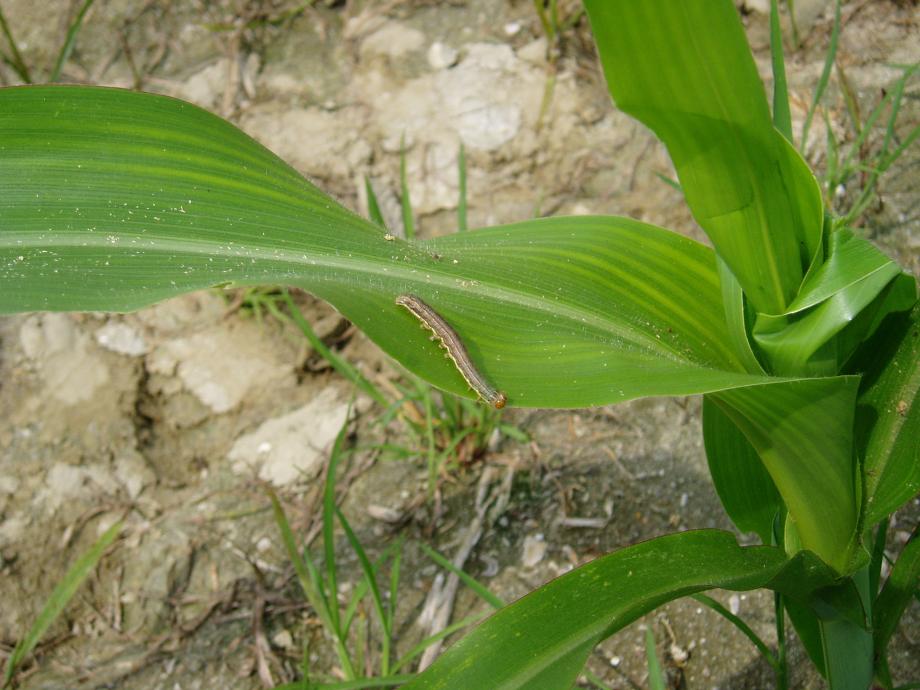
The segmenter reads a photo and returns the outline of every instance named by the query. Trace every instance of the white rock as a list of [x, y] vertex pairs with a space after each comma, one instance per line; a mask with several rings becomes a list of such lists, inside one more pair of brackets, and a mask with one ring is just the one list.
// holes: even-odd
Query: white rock
[[547, 55], [547, 42], [545, 37], [541, 37], [520, 48], [517, 52], [517, 56], [521, 59], [531, 63], [540, 65], [545, 64]]
[[110, 381], [110, 373], [104, 361], [90, 350], [89, 339], [66, 314], [46, 313], [32, 316], [25, 320], [20, 329], [20, 342], [27, 357], [34, 361], [52, 397], [68, 405], [72, 405], [90, 400], [96, 390]]
[[429, 48], [427, 55], [427, 59], [430, 66], [434, 69], [445, 69], [451, 67], [457, 63], [459, 56], [459, 52], [454, 48], [436, 40]]
[[362, 134], [365, 116], [358, 108], [345, 108], [332, 112], [318, 107], [304, 108], [281, 108], [276, 104], [269, 104], [253, 106], [241, 120], [242, 128], [271, 150], [305, 174], [319, 178], [339, 177], [346, 178], [352, 174], [355, 167], [360, 167], [369, 160], [372, 151]]
[[137, 498], [145, 488], [156, 481], [155, 475], [138, 452], [132, 449], [128, 453], [119, 457], [115, 461], [115, 478], [125, 489], [128, 495], [132, 500]]
[[95, 332], [95, 339], [100, 346], [117, 353], [132, 356], [139, 356], [148, 353], [148, 347], [142, 335], [134, 328], [122, 322], [108, 322]]
[[6, 494], [11, 495], [17, 492], [20, 485], [19, 480], [12, 476], [0, 475], [0, 494]]
[[524, 539], [521, 563], [523, 567], [528, 568], [536, 566], [544, 557], [547, 549], [547, 545], [541, 533], [536, 535], [529, 535]]
[[221, 58], [203, 68], [178, 85], [178, 96], [207, 109], [213, 109], [219, 102], [226, 87], [228, 71], [230, 67], [228, 58]]
[[271, 639], [273, 645], [282, 649], [294, 649], [294, 641], [291, 632], [286, 629], [282, 629], [275, 634]]
[[257, 471], [259, 478], [277, 485], [283, 485], [315, 477], [326, 460], [328, 450], [345, 421], [348, 405], [338, 400], [336, 391], [328, 387], [309, 403], [285, 415], [267, 420], [255, 431], [240, 437], [234, 444], [228, 455], [233, 471], [240, 474]]
[[736, 594], [732, 594], [729, 598], [729, 609], [732, 614], [738, 615], [740, 611], [740, 597]]
[[9, 544], [17, 542], [24, 536], [28, 523], [27, 518], [17, 515], [7, 517], [0, 522], [0, 548]]
[[367, 54], [377, 54], [392, 57], [399, 57], [413, 51], [420, 50], [425, 43], [425, 36], [422, 32], [395, 21], [387, 21], [378, 29], [365, 38], [361, 45], [361, 52]]
[[[212, 330], [165, 342], [148, 355], [147, 364], [148, 371], [168, 377], [176, 376], [184, 387], [215, 413], [224, 413], [236, 407], [251, 390], [274, 383], [279, 384], [293, 375], [291, 366], [266, 355], [262, 335], [250, 329], [231, 330], [226, 324]], [[219, 351], [219, 358], [213, 355]]]

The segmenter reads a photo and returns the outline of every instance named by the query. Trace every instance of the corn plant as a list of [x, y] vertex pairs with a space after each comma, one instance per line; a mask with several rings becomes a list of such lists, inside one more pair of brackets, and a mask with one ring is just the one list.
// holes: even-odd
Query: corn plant
[[[725, 509], [740, 530], [757, 533], [762, 545], [741, 547], [731, 533], [709, 529], [670, 534], [616, 551], [565, 575], [501, 610], [449, 649], [406, 688], [570, 688], [595, 644], [668, 600], [715, 588], [776, 592], [779, 633], [787, 613], [813, 662], [834, 690], [892, 685], [885, 657], [888, 642], [919, 581], [920, 538], [908, 542], [882, 583], [886, 519], [920, 489], [920, 406], [914, 404], [920, 384], [920, 317], [915, 279], [826, 210], [814, 176], [793, 144], [783, 79], [777, 78], [772, 113], [731, 0], [585, 0], [613, 101], [656, 133], [668, 148], [691, 212], [712, 241], [712, 249], [665, 229], [619, 217], [557, 217], [488, 228], [430, 240], [400, 240], [343, 207], [231, 125], [189, 104], [158, 96], [99, 88], [29, 87], [0, 89], [0, 310], [132, 310], [180, 293], [217, 284], [296, 286], [330, 302], [407, 369], [447, 391], [472, 398], [468, 382], [497, 402], [529, 407], [583, 407], [655, 395], [703, 394], [704, 439], [713, 481]], [[449, 345], [449, 360], [406, 306], [421, 300], [442, 319], [430, 326]], [[774, 70], [782, 74], [782, 51], [774, 47]]]

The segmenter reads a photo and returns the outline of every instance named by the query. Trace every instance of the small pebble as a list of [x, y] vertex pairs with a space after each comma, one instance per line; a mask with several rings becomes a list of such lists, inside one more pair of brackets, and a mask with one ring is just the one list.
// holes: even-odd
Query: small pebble
[[547, 546], [542, 534], [527, 536], [524, 541], [521, 563], [523, 567], [528, 568], [536, 566], [543, 558], [546, 552]]
[[729, 609], [732, 614], [738, 615], [740, 611], [740, 597], [736, 594], [732, 594], [729, 598]]

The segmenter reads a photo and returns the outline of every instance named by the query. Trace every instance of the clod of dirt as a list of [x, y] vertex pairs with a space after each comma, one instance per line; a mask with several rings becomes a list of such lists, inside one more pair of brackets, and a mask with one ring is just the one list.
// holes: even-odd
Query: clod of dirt
[[281, 485], [315, 477], [324, 463], [331, 445], [346, 419], [349, 405], [340, 399], [336, 389], [326, 388], [309, 403], [287, 414], [267, 420], [255, 431], [240, 437], [233, 446], [228, 455], [233, 471], [240, 474], [256, 471], [260, 479]]

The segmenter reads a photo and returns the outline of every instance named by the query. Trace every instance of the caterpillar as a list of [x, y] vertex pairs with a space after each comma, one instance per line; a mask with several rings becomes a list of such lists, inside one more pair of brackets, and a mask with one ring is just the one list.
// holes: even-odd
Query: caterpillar
[[473, 363], [461, 339], [451, 326], [431, 307], [415, 295], [405, 294], [397, 297], [395, 301], [397, 305], [405, 307], [429, 329], [440, 342], [464, 379], [473, 391], [483, 400], [497, 409], [503, 408], [507, 402], [506, 395], [491, 385], [477, 369]]

